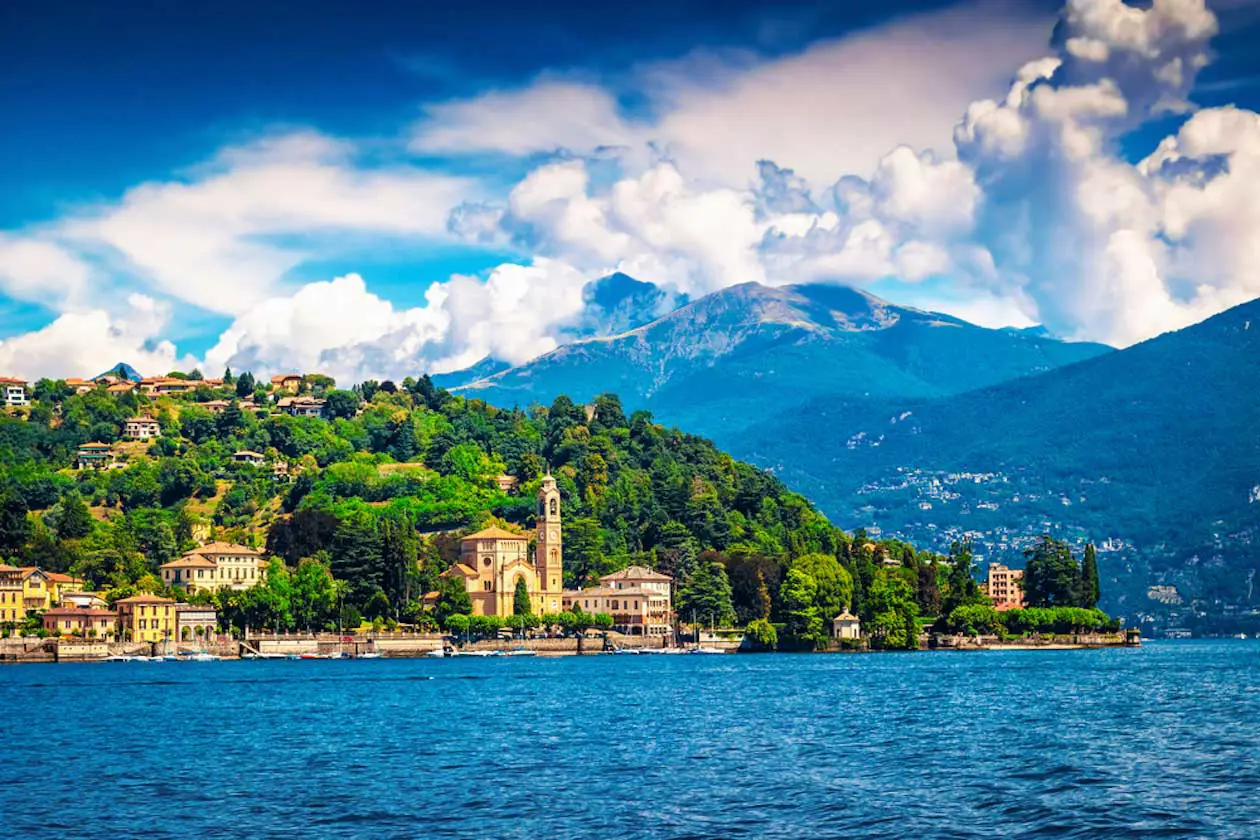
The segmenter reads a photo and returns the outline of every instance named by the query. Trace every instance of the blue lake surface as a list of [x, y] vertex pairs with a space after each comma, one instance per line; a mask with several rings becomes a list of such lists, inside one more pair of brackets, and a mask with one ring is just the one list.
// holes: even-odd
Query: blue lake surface
[[1260, 837], [1260, 641], [1153, 643], [1136, 650], [900, 654], [452, 659], [23, 665], [0, 667], [0, 838], [574, 838], [751, 838]]

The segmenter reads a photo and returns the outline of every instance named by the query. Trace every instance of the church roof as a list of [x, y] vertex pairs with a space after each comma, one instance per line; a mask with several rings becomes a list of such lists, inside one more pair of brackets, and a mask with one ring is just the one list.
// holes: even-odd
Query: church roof
[[858, 621], [857, 617], [850, 613], [846, 610], [834, 618], [833, 621]]
[[462, 541], [477, 540], [526, 540], [527, 536], [510, 532], [495, 525], [464, 537]]
[[460, 574], [466, 577], [473, 577], [477, 576], [476, 570], [466, 564], [460, 563], [456, 563], [449, 568], [439, 576], [444, 577], [454, 574]]
[[626, 568], [598, 578], [602, 581], [627, 580], [672, 581], [673, 578], [640, 565], [633, 565]]

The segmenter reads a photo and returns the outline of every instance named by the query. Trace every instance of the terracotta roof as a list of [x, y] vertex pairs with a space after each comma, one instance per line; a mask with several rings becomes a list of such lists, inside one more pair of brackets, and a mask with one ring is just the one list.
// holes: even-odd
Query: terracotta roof
[[853, 615], [846, 610], [834, 618], [833, 621], [843, 620], [844, 621], [858, 621], [857, 617]]
[[249, 457], [265, 458], [265, 456], [261, 453], [249, 450], [241, 450], [234, 453], [233, 457], [240, 457], [244, 456]]
[[0, 377], [0, 384], [16, 384], [25, 386], [27, 384], [26, 380], [10, 377]]
[[135, 389], [134, 383], [127, 382], [129, 383], [116, 383], [107, 387], [107, 391], [113, 393], [129, 392]]
[[524, 535], [510, 532], [495, 525], [464, 537], [462, 541], [479, 540], [493, 540], [497, 539], [512, 540], [527, 540], [528, 538]]
[[120, 599], [114, 603], [119, 604], [159, 603], [175, 604], [174, 600], [150, 594], [142, 594], [122, 599]]
[[142, 416], [133, 417], [127, 418], [126, 423], [152, 423], [157, 424], [158, 422], [155, 418]]
[[563, 597], [577, 598], [584, 597], [608, 597], [613, 598], [631, 596], [646, 598], [662, 595], [661, 593], [649, 592], [637, 587], [623, 588], [619, 589], [610, 587], [595, 587], [584, 590], [568, 590], [563, 593]]
[[285, 374], [273, 375], [269, 380], [274, 384], [279, 384], [288, 379], [299, 379], [303, 378], [301, 374], [291, 373], [293, 374]]
[[105, 450], [112, 449], [112, 445], [107, 443], [97, 442], [90, 442], [88, 443], [80, 444], [78, 449], [82, 450], [86, 449], [93, 450]]
[[242, 554], [260, 556], [261, 552], [242, 545], [216, 541], [204, 545], [185, 553], [184, 558], [193, 555], [200, 555], [204, 556], [224, 554]]
[[212, 561], [205, 557], [197, 554], [189, 554], [183, 556], [179, 559], [162, 564], [159, 568], [184, 568], [188, 567], [205, 568], [216, 568], [216, 564]]
[[47, 572], [45, 573], [49, 580], [60, 583], [82, 583], [84, 580], [66, 574], [53, 572]]
[[632, 565], [616, 572], [599, 577], [600, 581], [621, 580], [629, 579], [667, 582], [673, 579], [669, 576], [640, 565]]
[[454, 574], [460, 574], [466, 577], [474, 577], [478, 574], [474, 568], [462, 563], [456, 563], [449, 568], [439, 576], [445, 577]]
[[94, 608], [56, 607], [43, 612], [44, 618], [51, 617], [77, 616], [94, 617], [106, 617], [117, 618], [117, 611]]
[[5, 564], [0, 564], [0, 572], [7, 572], [18, 571], [21, 569], [18, 567]]

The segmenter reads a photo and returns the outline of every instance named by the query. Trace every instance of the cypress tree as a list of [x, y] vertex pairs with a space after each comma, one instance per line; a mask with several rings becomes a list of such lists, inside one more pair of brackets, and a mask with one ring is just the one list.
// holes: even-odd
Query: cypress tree
[[514, 614], [518, 616], [532, 615], [532, 610], [527, 586], [524, 578], [518, 578], [515, 585], [513, 609]]
[[1093, 544], [1089, 543], [1085, 547], [1083, 560], [1081, 568], [1080, 606], [1089, 609], [1096, 607], [1100, 597], [1100, 587], [1095, 548]]

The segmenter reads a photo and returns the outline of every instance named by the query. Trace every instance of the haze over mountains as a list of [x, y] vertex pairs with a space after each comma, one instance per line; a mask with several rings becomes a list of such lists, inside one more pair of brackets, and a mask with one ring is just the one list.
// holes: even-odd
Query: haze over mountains
[[816, 285], [772, 288], [746, 283], [717, 292], [624, 332], [574, 341], [523, 365], [465, 379], [459, 393], [501, 405], [547, 403], [561, 392], [582, 400], [610, 390], [620, 394], [628, 409], [647, 408], [663, 421], [709, 436], [737, 457], [771, 468], [846, 528], [866, 527], [939, 548], [967, 535], [991, 559], [1018, 560], [1024, 540], [1044, 532], [1102, 543], [1110, 606], [1133, 615], [1150, 608], [1145, 589], [1154, 584], [1176, 585], [1181, 597], [1245, 605], [1257, 597], [1248, 577], [1255, 566], [1260, 515], [1260, 369], [1260, 301], [1247, 304], [1195, 326], [1118, 352], [1101, 345], [1058, 341], [1039, 329], [994, 331], [948, 316], [900, 307], [853, 288]]

